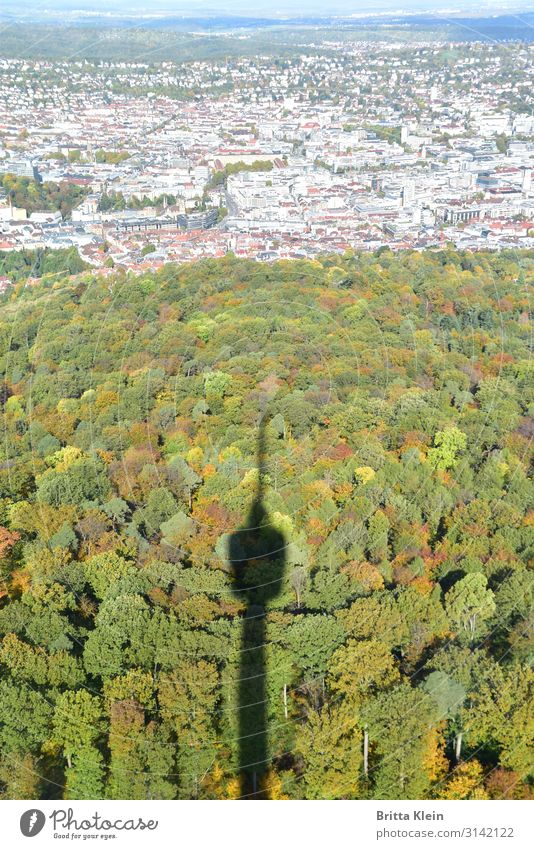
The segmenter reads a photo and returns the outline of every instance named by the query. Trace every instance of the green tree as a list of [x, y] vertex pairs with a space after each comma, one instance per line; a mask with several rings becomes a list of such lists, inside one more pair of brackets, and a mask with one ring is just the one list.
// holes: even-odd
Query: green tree
[[455, 583], [447, 593], [445, 599], [445, 605], [447, 613], [452, 623], [460, 630], [460, 634], [464, 633], [467, 639], [472, 641], [483, 626], [484, 622], [492, 616], [495, 611], [494, 593], [487, 588], [487, 578], [479, 572], [467, 575]]
[[437, 431], [434, 437], [434, 447], [429, 450], [428, 455], [429, 462], [436, 468], [445, 471], [454, 467], [459, 453], [465, 449], [467, 444], [467, 436], [455, 426], [442, 431]]

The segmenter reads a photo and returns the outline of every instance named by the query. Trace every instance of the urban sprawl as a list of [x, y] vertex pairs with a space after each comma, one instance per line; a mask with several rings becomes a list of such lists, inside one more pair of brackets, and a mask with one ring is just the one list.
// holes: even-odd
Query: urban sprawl
[[[0, 60], [0, 251], [76, 247], [82, 259], [96, 268], [143, 271], [166, 263], [233, 254], [264, 260], [300, 257], [351, 250], [442, 248], [446, 243], [471, 250], [534, 247], [534, 122], [532, 92], [533, 46], [513, 44], [371, 44], [330, 41], [286, 60], [271, 57], [183, 63]], [[51, 184], [78, 194], [70, 209], [16, 201]]]

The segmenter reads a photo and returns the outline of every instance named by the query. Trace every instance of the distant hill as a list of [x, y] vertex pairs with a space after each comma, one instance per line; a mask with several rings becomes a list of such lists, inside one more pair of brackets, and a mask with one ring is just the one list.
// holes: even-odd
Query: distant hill
[[[520, 15], [506, 14], [490, 17], [453, 17], [426, 14], [364, 17], [356, 19], [343, 17], [303, 16], [280, 19], [261, 16], [167, 17], [143, 18], [92, 15], [62, 20], [50, 13], [46, 23], [39, 19], [33, 23], [12, 13], [0, 16], [5, 22], [2, 37], [1, 54], [7, 58], [36, 58], [59, 59], [69, 57], [123, 61], [134, 59], [141, 53], [150, 51], [150, 61], [187, 61], [262, 54], [293, 55], [322, 40], [342, 39], [411, 41], [419, 39], [461, 41], [533, 42], [534, 38], [534, 12], [525, 12]], [[298, 47], [294, 42], [298, 32]]]

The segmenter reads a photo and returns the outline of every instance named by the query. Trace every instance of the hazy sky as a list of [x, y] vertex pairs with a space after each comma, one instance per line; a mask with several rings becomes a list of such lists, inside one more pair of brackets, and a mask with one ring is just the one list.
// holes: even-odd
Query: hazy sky
[[70, 12], [96, 11], [100, 13], [130, 15], [162, 13], [171, 14], [231, 15], [277, 17], [281, 15], [311, 14], [325, 16], [340, 14], [345, 15], [408, 11], [441, 11], [451, 14], [494, 14], [499, 11], [534, 9], [534, 0], [475, 0], [327, 0], [257, 0], [253, 3], [248, 0], [143, 0], [74, 0], [24, 0], [22, 6], [12, 0], [4, 0], [4, 10], [12, 13], [17, 11], [25, 16], [31, 16], [32, 12], [41, 18], [46, 16], [46, 10]]

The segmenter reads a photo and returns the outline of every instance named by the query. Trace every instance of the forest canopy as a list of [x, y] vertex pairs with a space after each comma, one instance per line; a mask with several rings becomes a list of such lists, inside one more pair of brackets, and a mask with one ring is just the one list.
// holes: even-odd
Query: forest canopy
[[24, 249], [17, 251], [0, 251], [0, 277], [5, 276], [11, 281], [15, 282], [26, 280], [30, 277], [36, 278], [53, 275], [70, 275], [78, 273], [88, 268], [88, 264], [82, 260], [76, 247], [60, 249], [46, 249], [41, 248], [33, 250]]
[[[471, 254], [448, 250], [432, 253], [383, 251], [269, 265], [227, 257], [135, 276], [119, 272], [104, 279], [86, 270], [65, 282], [45, 277], [29, 289], [15, 282], [0, 311], [2, 439], [0, 451], [0, 791], [5, 798], [236, 798], [239, 794], [239, 682], [244, 604], [232, 583], [228, 539], [244, 525], [260, 486], [265, 507], [259, 536], [275, 533], [286, 541], [280, 592], [264, 592], [251, 569], [250, 584], [266, 632], [265, 667], [266, 758], [256, 766], [259, 791], [265, 798], [516, 799], [532, 797], [533, 488], [529, 475], [533, 427], [530, 299], [534, 268], [533, 253]], [[265, 420], [265, 465], [257, 467], [258, 426]]]

